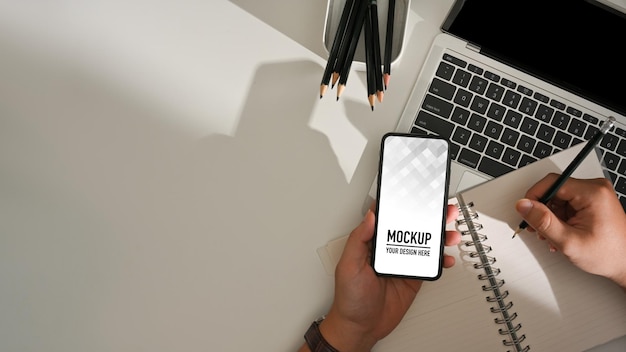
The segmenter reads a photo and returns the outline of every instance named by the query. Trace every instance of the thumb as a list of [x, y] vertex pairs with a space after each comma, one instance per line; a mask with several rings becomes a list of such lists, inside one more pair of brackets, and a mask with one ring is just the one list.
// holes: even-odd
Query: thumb
[[375, 218], [374, 213], [370, 210], [368, 210], [361, 224], [354, 229], [351, 233], [344, 248], [342, 259], [360, 262], [361, 261], [366, 261], [369, 256], [370, 248], [368, 242], [372, 239], [375, 225]]
[[516, 210], [528, 224], [533, 229], [537, 232], [538, 235], [550, 240], [554, 244], [559, 245], [565, 237], [566, 233], [565, 226], [549, 208], [540, 202], [527, 199], [519, 199], [516, 204]]

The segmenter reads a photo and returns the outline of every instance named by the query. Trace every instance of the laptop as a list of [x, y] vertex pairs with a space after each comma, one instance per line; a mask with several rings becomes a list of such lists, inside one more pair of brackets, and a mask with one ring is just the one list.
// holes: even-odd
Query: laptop
[[[453, 5], [431, 47], [397, 126], [396, 131], [440, 135], [450, 139], [452, 160], [449, 194], [456, 193], [588, 140], [607, 117], [613, 116], [617, 123], [604, 137], [597, 149], [604, 166], [607, 178], [611, 179], [622, 205], [626, 211], [626, 87], [626, 56], [622, 53], [626, 39], [626, 0], [556, 0], [547, 5], [545, 1], [457, 0]], [[376, 196], [377, 184], [375, 179], [364, 205], [368, 207]]]

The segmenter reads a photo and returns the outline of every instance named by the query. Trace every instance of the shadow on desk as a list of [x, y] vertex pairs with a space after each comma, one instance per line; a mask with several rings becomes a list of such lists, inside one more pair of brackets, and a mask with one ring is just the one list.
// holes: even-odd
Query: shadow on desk
[[[273, 336], [282, 324], [281, 334], [292, 331], [293, 351], [298, 347], [310, 320], [327, 310], [332, 297], [332, 278], [327, 276], [314, 250], [330, 239], [348, 233], [360, 220], [360, 209], [353, 206], [355, 200], [328, 139], [324, 134], [311, 128], [310, 121], [319, 98], [316, 91], [322, 69], [318, 64], [306, 61], [263, 63], [256, 71], [239, 118], [239, 124], [232, 136], [210, 135], [198, 143], [190, 163], [196, 164], [181, 182], [200, 185], [194, 198], [198, 203], [192, 207], [194, 221], [206, 223], [203, 231], [210, 239], [209, 255], [216, 270], [210, 272], [208, 280], [221, 282], [208, 303], [211, 311], [228, 314], [225, 330], [257, 331], [263, 336]], [[366, 126], [368, 120], [361, 118], [366, 105], [365, 101], [358, 107], [349, 103], [345, 104], [350, 122], [367, 135], [375, 133]], [[253, 286], [255, 299], [251, 300], [241, 293], [250, 291]], [[237, 308], [225, 310], [225, 302], [237, 304]], [[316, 299], [303, 301], [303, 297], [311, 297], [312, 292]], [[281, 346], [273, 346], [267, 350], [282, 350]], [[371, 143], [367, 148], [378, 148], [378, 143]], [[261, 324], [259, 319], [276, 321]], [[345, 233], [336, 233], [341, 228], [347, 229]], [[344, 105], [337, 103], [337, 110]]]

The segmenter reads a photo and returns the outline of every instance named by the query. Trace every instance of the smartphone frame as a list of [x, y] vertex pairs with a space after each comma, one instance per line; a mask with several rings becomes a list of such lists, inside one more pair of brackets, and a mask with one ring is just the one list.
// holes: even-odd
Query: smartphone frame
[[[450, 173], [450, 142], [445, 138], [439, 136], [408, 133], [402, 133], [392, 132], [384, 135], [381, 141], [377, 185], [378, 184], [375, 214], [376, 212], [375, 230], [372, 245], [371, 265], [377, 275], [395, 277], [425, 280], [430, 281], [436, 280], [441, 276], [443, 265], [443, 253], [445, 245], [445, 234]], [[383, 174], [383, 170], [385, 153], [385, 143], [388, 138], [396, 138], [394, 137], [405, 138], [436, 139], [445, 142], [447, 158], [445, 169], [445, 182], [441, 198], [443, 208], [441, 212], [441, 222], [440, 245], [436, 250], [438, 267], [434, 276], [419, 276], [407, 275], [391, 272], [378, 272], [376, 266], [376, 257], [377, 235], [385, 236], [388, 234], [379, 234], [379, 218], [381, 202], [381, 185], [383, 185], [387, 177]]]

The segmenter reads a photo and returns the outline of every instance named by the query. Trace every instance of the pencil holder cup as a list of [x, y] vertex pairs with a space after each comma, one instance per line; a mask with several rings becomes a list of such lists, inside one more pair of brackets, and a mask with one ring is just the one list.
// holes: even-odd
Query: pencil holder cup
[[[410, 0], [395, 0], [394, 25], [393, 34], [391, 40], [392, 44], [391, 55], [391, 69], [399, 62], [403, 49], [405, 34], [410, 6]], [[333, 44], [343, 10], [347, 0], [328, 0], [323, 35], [323, 43], [327, 53], [329, 53]], [[389, 0], [376, 0], [377, 5], [381, 54], [382, 55], [386, 44]], [[352, 62], [352, 68], [358, 71], [366, 71], [365, 56], [364, 34], [362, 30]]]

